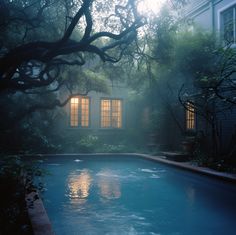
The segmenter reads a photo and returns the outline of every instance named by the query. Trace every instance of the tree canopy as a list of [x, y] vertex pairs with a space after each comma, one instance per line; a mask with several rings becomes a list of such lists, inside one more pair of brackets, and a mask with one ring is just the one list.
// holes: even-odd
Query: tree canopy
[[80, 66], [85, 64], [87, 54], [97, 55], [103, 61], [116, 62], [120, 60], [124, 52], [127, 48], [136, 38], [138, 28], [144, 25], [144, 20], [137, 12], [134, 2], [125, 0], [119, 1], [115, 0], [111, 1], [89, 0], [68, 0], [64, 1], [44, 0], [20, 0], [16, 1], [6, 0], [1, 2], [0, 7], [1, 16], [0, 23], [0, 91], [25, 91], [36, 88], [44, 87], [56, 82], [58, 86], [64, 82], [60, 74], [63, 67], [76, 65]]

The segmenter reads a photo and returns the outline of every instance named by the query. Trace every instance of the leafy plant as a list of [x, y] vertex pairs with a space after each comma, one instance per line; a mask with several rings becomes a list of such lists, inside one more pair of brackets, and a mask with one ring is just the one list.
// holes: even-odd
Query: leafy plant
[[125, 152], [126, 148], [127, 149], [125, 145], [120, 144], [116, 145], [108, 144], [103, 144], [101, 151], [101, 152], [112, 153], [120, 153]]
[[1, 156], [0, 161], [0, 188], [1, 192], [0, 201], [0, 234], [26, 234], [24, 235], [32, 234], [31, 226], [28, 217], [25, 200], [25, 195], [26, 193], [37, 189], [42, 190], [43, 186], [40, 182], [36, 185], [34, 180], [35, 176], [41, 176], [42, 172], [39, 168], [23, 161], [21, 157], [17, 156]]
[[98, 146], [99, 138], [97, 136], [90, 134], [88, 135], [83, 137], [76, 143], [78, 147], [79, 151], [88, 153], [93, 152], [94, 152], [97, 146]]

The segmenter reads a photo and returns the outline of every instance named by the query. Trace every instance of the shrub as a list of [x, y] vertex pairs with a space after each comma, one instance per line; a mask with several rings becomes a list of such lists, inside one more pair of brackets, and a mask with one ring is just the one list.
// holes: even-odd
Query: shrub
[[88, 135], [83, 137], [76, 143], [80, 152], [89, 153], [94, 152], [98, 146], [99, 140], [99, 138], [97, 136], [93, 135], [89, 134], [91, 135]]
[[[0, 223], [1, 225], [0, 230], [0, 234], [20, 234], [24, 235], [33, 234], [28, 216], [27, 211], [25, 200], [25, 193], [36, 189], [36, 187], [33, 182], [34, 182], [34, 176], [43, 174], [37, 167], [34, 167], [30, 164], [25, 164], [19, 156], [5, 156], [0, 158], [0, 185], [1, 189], [0, 204]], [[39, 183], [39, 189], [43, 186]]]

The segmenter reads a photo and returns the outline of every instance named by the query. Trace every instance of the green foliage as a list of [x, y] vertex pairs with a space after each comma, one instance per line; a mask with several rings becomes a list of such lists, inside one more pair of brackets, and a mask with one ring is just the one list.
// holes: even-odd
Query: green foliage
[[35, 95], [27, 95], [16, 93], [15, 94], [7, 95], [0, 97], [1, 110], [2, 111], [0, 127], [1, 131], [0, 136], [1, 139], [0, 148], [2, 152], [13, 154], [21, 152], [22, 153], [29, 153], [36, 152], [40, 153], [47, 152], [53, 152], [58, 151], [60, 147], [60, 143], [57, 142], [60, 136], [58, 133], [61, 129], [57, 125], [62, 117], [64, 115], [62, 111], [57, 110], [53, 111], [41, 111], [32, 114], [30, 113], [27, 118], [22, 119], [18, 120], [22, 113], [27, 113], [27, 108], [36, 103], [43, 103], [45, 104], [56, 98], [51, 94], [40, 97]]
[[42, 176], [42, 172], [37, 166], [32, 166], [31, 163], [24, 161], [21, 157], [17, 156], [1, 156], [0, 161], [0, 185], [1, 189], [0, 204], [0, 234], [26, 234], [32, 234], [30, 223], [27, 213], [25, 199], [25, 193], [30, 192], [37, 189], [41, 190], [43, 187], [42, 183], [35, 184], [35, 176]]
[[91, 153], [95, 151], [98, 146], [99, 140], [97, 136], [90, 134], [91, 135], [87, 135], [83, 137], [77, 142], [76, 143], [76, 144], [78, 148], [79, 152]]
[[76, 93], [80, 93], [81, 95], [86, 94], [90, 91], [103, 92], [101, 93], [109, 94], [110, 90], [108, 86], [108, 79], [107, 77], [101, 70], [97, 69], [97, 71], [92, 71], [96, 68], [96, 64], [89, 69], [74, 68], [70, 68], [66, 67], [63, 72], [61, 76], [61, 80], [66, 82], [67, 86], [69, 89], [69, 95], [72, 90]]
[[125, 145], [121, 144], [114, 145], [112, 144], [103, 144], [101, 148], [100, 149], [99, 148], [100, 152], [109, 153], [118, 153], [127, 152], [127, 147]]
[[[191, 27], [184, 25], [172, 14], [164, 8], [160, 15], [153, 24], [150, 33], [149, 31], [146, 53], [151, 56], [146, 58], [139, 66], [140, 70], [133, 74], [134, 79], [129, 84], [137, 91], [133, 93], [133, 100], [137, 99], [141, 100], [142, 106], [141, 110], [149, 110], [148, 117], [150, 121], [150, 125], [145, 126], [147, 131], [157, 133], [159, 137], [158, 141], [162, 142], [161, 145], [173, 145], [174, 142], [176, 149], [180, 144], [181, 135], [185, 133], [185, 127], [183, 121], [183, 109], [180, 108], [179, 97], [179, 91], [184, 83], [188, 88], [184, 94], [194, 93], [198, 87], [204, 90], [207, 86], [215, 84], [219, 81], [217, 63], [219, 59], [219, 52], [216, 40], [213, 35], [195, 27]], [[166, 130], [171, 128], [175, 132], [176, 137], [171, 133], [167, 133]], [[141, 111], [138, 116], [142, 115]]]
[[172, 14], [165, 8], [163, 8], [160, 15], [156, 21], [155, 23], [154, 30], [155, 34], [154, 35], [152, 53], [155, 59], [159, 64], [164, 65], [171, 63], [173, 54], [173, 50], [175, 46], [176, 41], [176, 37], [178, 25], [177, 22]]
[[174, 54], [173, 61], [175, 61], [175, 65], [174, 70], [181, 71], [182, 74], [186, 76], [190, 75], [197, 80], [201, 79], [203, 81], [209, 78], [214, 77], [215, 71], [215, 67], [214, 65], [216, 61], [216, 54], [215, 56], [216, 48], [216, 40], [211, 34], [207, 33], [202, 33], [201, 31], [187, 32], [182, 32], [178, 37], [176, 41], [175, 51]]
[[110, 94], [110, 88], [108, 86], [107, 80], [108, 80], [104, 73], [100, 72], [101, 73], [90, 71], [92, 70], [85, 70], [83, 74], [84, 74], [85, 81], [86, 83], [86, 87], [90, 90], [97, 91], [95, 92], [100, 92], [106, 94]]

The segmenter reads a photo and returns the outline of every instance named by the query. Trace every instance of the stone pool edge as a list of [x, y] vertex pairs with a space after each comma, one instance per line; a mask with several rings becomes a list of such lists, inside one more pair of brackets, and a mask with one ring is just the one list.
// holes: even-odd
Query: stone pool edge
[[232, 174], [224, 172], [220, 172], [209, 168], [196, 166], [190, 164], [190, 162], [177, 162], [166, 159], [165, 158], [164, 156], [156, 156], [145, 154], [132, 154], [130, 155], [135, 155], [145, 157], [143, 158], [155, 161], [172, 166], [176, 167], [196, 173], [207, 176], [217, 179], [225, 181], [236, 184], [236, 174]]
[[40, 197], [38, 192], [32, 192], [30, 193], [25, 195], [25, 199], [27, 207], [29, 219], [30, 219], [31, 224], [33, 232], [34, 235], [55, 235], [55, 233], [53, 231], [51, 223], [49, 219], [45, 208], [42, 200]]

